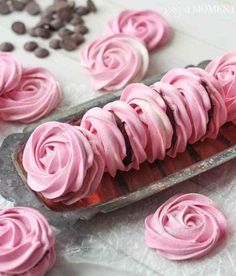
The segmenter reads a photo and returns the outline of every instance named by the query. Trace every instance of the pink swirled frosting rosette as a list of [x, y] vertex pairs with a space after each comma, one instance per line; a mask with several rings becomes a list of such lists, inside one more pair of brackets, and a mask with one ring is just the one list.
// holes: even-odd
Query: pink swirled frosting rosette
[[30, 188], [35, 191], [41, 193], [44, 197], [70, 205], [91, 194], [96, 190], [101, 180], [104, 170], [104, 162], [102, 156], [100, 147], [95, 136], [83, 128], [57, 122], [50, 122], [41, 125], [37, 128], [30, 137], [26, 145], [23, 156], [23, 166], [27, 173], [27, 182]]
[[21, 207], [17, 207], [0, 211], [0, 275], [3, 276], [17, 275], [26, 276], [43, 276], [53, 267], [56, 258], [54, 249], [55, 237], [46, 219], [37, 211], [31, 208]]
[[201, 257], [206, 255], [216, 247], [227, 235], [227, 225], [225, 217], [222, 214], [216, 207], [213, 201], [203, 195], [191, 193], [193, 194], [175, 195], [159, 207], [155, 213], [147, 217], [145, 223], [145, 241], [148, 246], [156, 250], [157, 254], [161, 255], [172, 260], [184, 260]]
[[8, 92], [17, 87], [21, 79], [22, 75], [22, 66], [20, 62], [15, 56], [10, 53], [0, 52], [0, 95], [1, 95]]
[[13, 89], [7, 93], [1, 96], [0, 101], [0, 119], [7, 121], [16, 121], [24, 123], [30, 123], [39, 119], [51, 112], [59, 103], [61, 99], [62, 95], [60, 87], [57, 81], [56, 81], [48, 70], [41, 68], [28, 68], [24, 69], [20, 80], [17, 86]]
[[153, 50], [158, 48], [166, 44], [170, 40], [171, 36], [171, 30], [167, 22], [158, 12], [149, 10], [126, 10], [121, 12], [118, 16], [113, 18], [108, 22], [106, 30], [106, 34], [112, 35], [113, 34], [126, 34], [139, 39], [145, 44], [148, 50]]
[[81, 60], [82, 64], [92, 81], [94, 88], [98, 90], [102, 89], [105, 90], [117, 90], [129, 83], [141, 80], [144, 76], [147, 70], [149, 63], [149, 58], [147, 50], [143, 43], [136, 39], [124, 34], [116, 34], [114, 35], [105, 37], [91, 42], [84, 50], [81, 55]]
[[212, 75], [220, 84], [222, 88], [225, 98], [225, 102], [227, 110], [227, 120], [236, 122], [236, 52], [232, 52], [226, 54], [211, 61], [206, 68], [206, 71]]

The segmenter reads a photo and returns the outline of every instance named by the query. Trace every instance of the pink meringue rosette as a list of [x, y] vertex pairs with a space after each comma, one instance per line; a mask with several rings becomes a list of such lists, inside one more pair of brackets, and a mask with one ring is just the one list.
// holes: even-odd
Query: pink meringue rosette
[[144, 76], [148, 68], [149, 62], [149, 56], [146, 47], [138, 40], [127, 35], [121, 34], [117, 34], [105, 37], [91, 42], [81, 54], [81, 60], [82, 64], [92, 81], [94, 88], [98, 90], [102, 89], [107, 91], [120, 89], [129, 83], [141, 80]]
[[20, 62], [14, 55], [10, 53], [0, 52], [0, 96], [16, 88], [18, 85], [21, 79], [22, 75], [22, 66]]
[[145, 44], [148, 50], [153, 50], [165, 45], [170, 40], [171, 36], [171, 30], [167, 22], [158, 12], [149, 10], [123, 10], [118, 16], [113, 18], [108, 22], [106, 30], [106, 34], [112, 35], [113, 34], [126, 34], [139, 39]]
[[43, 276], [54, 266], [56, 258], [54, 249], [55, 239], [53, 232], [46, 219], [35, 209], [23, 207], [16, 207], [0, 211], [0, 223], [1, 227], [0, 236], [0, 275], [3, 276], [19, 275], [24, 276]]
[[123, 91], [120, 100], [124, 101], [130, 105], [136, 111], [136, 115], [143, 124], [145, 128], [147, 140], [147, 144], [145, 150], [148, 162], [153, 162], [157, 159], [164, 159], [166, 151], [171, 145], [173, 130], [171, 123], [166, 113], [166, 106], [161, 96], [154, 91], [149, 87], [143, 84], [139, 83], [135, 83], [127, 86]]
[[59, 103], [61, 99], [62, 95], [61, 90], [59, 84], [53, 77], [50, 72], [45, 69], [41, 68], [28, 68], [24, 69], [20, 80], [18, 84], [9, 92], [1, 96], [0, 105], [0, 119], [7, 121], [15, 121], [25, 123], [30, 123], [35, 121], [41, 118], [51, 112]]
[[117, 126], [115, 118], [112, 113], [106, 110], [101, 108], [95, 107], [86, 112], [83, 117], [81, 121], [81, 126], [95, 135], [97, 140], [102, 147], [103, 153], [103, 157], [105, 161], [106, 166], [106, 170], [114, 177], [116, 174], [117, 170], [125, 170], [125, 167], [122, 161], [123, 161], [126, 156], [126, 147], [124, 138], [121, 132]]
[[145, 241], [148, 246], [156, 250], [157, 254], [165, 257], [171, 260], [184, 260], [196, 258], [199, 258], [206, 255], [214, 249], [226, 237], [228, 229], [225, 217], [223, 215], [216, 207], [213, 201], [203, 195], [191, 193], [193, 194], [175, 195], [159, 207], [155, 213], [147, 217], [145, 223]]
[[41, 125], [33, 132], [26, 144], [23, 155], [23, 164], [24, 168], [27, 173], [27, 184], [33, 191], [41, 193], [45, 198], [53, 200], [55, 202], [61, 202], [67, 205], [71, 205], [84, 198], [92, 194], [97, 188], [103, 175], [105, 163], [102, 157], [101, 149], [94, 135], [83, 128], [72, 126], [68, 124], [56, 122], [49, 122]]
[[192, 144], [199, 140], [206, 134], [207, 130], [207, 125], [209, 121], [208, 113], [211, 108], [211, 102], [208, 94], [205, 88], [201, 83], [201, 79], [192, 72], [186, 69], [178, 68], [177, 69], [173, 69], [169, 71], [165, 74], [161, 80], [161, 82], [169, 83], [177, 89], [183, 98], [183, 102], [185, 106], [187, 113], [191, 123], [192, 128], [192, 132], [189, 138], [188, 137], [188, 142]]
[[206, 71], [212, 75], [220, 84], [225, 98], [225, 102], [227, 110], [227, 121], [232, 121], [236, 122], [236, 52], [232, 52], [226, 54], [211, 61], [206, 68]]

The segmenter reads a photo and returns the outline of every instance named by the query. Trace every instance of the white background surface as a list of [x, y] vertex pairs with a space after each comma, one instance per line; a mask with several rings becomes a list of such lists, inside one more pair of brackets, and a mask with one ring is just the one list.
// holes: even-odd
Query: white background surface
[[[150, 69], [148, 75], [164, 72], [175, 67], [182, 67], [189, 64], [195, 64], [205, 59], [209, 59], [235, 49], [236, 39], [235, 29], [236, 23], [236, 4], [233, 8], [235, 1], [205, 0], [198, 1], [190, 0], [177, 1], [169, 0], [147, 0], [143, 1], [135, 0], [94, 0], [98, 7], [99, 11], [97, 15], [89, 15], [86, 20], [91, 32], [88, 36], [88, 41], [101, 35], [107, 19], [116, 14], [123, 8], [141, 8], [158, 10], [167, 18], [174, 31], [174, 38], [169, 45], [152, 55]], [[44, 66], [51, 70], [61, 83], [64, 91], [64, 98], [60, 108], [70, 107], [100, 95], [91, 89], [88, 79], [82, 70], [79, 63], [79, 51], [72, 53], [61, 51], [52, 53], [51, 58], [40, 60], [22, 50], [22, 45], [28, 40], [27, 36], [17, 36], [10, 31], [10, 23], [17, 19], [26, 19], [25, 14], [13, 14], [7, 17], [0, 17], [0, 41], [14, 41], [17, 47], [15, 52], [26, 66]], [[142, 275], [203, 275], [203, 267], [208, 275], [236, 275], [236, 269], [234, 265], [236, 250], [234, 235], [235, 226], [233, 221], [234, 215], [230, 222], [233, 230], [231, 242], [219, 257], [212, 257], [202, 262], [184, 265], [171, 263], [162, 259], [156, 259], [156, 267], [149, 257], [152, 252], [148, 252], [144, 259], [140, 258], [133, 253], [133, 257], [141, 265], [152, 267], [152, 270], [139, 269]], [[196, 179], [188, 187], [188, 191], [199, 191], [212, 197], [226, 214], [231, 217], [231, 211], [236, 209], [234, 205], [235, 198], [233, 173], [236, 167], [235, 161], [226, 167]], [[97, 266], [83, 264], [79, 265], [59, 260], [55, 269], [50, 275], [55, 276], [64, 275], [73, 276], [78, 275], [91, 276], [100, 274], [105, 276], [128, 275], [124, 272], [113, 272]], [[10, 133], [22, 130], [23, 125], [11, 124], [0, 122], [0, 141]], [[113, 214], [121, 220], [125, 213], [131, 211], [133, 207], [128, 207], [120, 212]], [[112, 214], [100, 219], [105, 223]], [[33, 24], [34, 18], [27, 18], [28, 24]], [[153, 210], [157, 208], [159, 203], [154, 198], [155, 206]], [[135, 224], [142, 225], [141, 217]], [[127, 229], [127, 233], [132, 232], [132, 225]], [[229, 177], [223, 177], [226, 169]], [[223, 172], [215, 178], [217, 171]], [[171, 194], [175, 193], [175, 189], [171, 189]], [[47, 42], [39, 40], [42, 45]], [[107, 232], [111, 231], [108, 225]], [[43, 5], [49, 1], [44, 0]], [[142, 240], [139, 248], [143, 246]], [[198, 188], [205, 185], [204, 189]], [[183, 186], [184, 192], [187, 186]], [[112, 231], [116, 231], [115, 227]]]

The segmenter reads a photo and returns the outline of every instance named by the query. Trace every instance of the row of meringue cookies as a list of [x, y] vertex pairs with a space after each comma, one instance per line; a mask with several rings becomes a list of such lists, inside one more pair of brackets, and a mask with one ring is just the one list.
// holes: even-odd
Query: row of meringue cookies
[[93, 87], [97, 90], [104, 90], [108, 91], [121, 89], [130, 82], [137, 82], [143, 79], [148, 69], [149, 63], [149, 51], [154, 51], [165, 45], [170, 41], [171, 35], [171, 29], [165, 19], [157, 12], [149, 10], [126, 10], [119, 13], [119, 15], [109, 20], [106, 27], [102, 38], [90, 42], [81, 54], [81, 62], [86, 72], [90, 76]]
[[28, 207], [15, 207], [0, 211], [0, 275], [3, 276], [19, 275], [24, 276], [44, 276], [47, 272], [51, 270], [54, 265], [56, 260], [55, 246], [55, 236], [45, 217], [36, 210]]
[[48, 114], [61, 102], [62, 94], [60, 86], [49, 71], [43, 68], [36, 67], [28, 68], [24, 68], [19, 60], [12, 53], [0, 52], [0, 120], [6, 121], [26, 123], [31, 123], [43, 117]]
[[[149, 87], [141, 83], [131, 84], [124, 89], [119, 101], [111, 102], [102, 108], [96, 107], [87, 111], [82, 118], [80, 126], [73, 126], [65, 123], [55, 122], [50, 122], [40, 125], [32, 134], [26, 144], [23, 154], [23, 166], [27, 174], [27, 182], [29, 187], [45, 199], [59, 204], [62, 208], [65, 204], [67, 209], [82, 199], [87, 197], [96, 191], [101, 181], [103, 174], [107, 172], [114, 177], [118, 170], [125, 171], [132, 169], [138, 170], [141, 163], [145, 161], [152, 162], [158, 159], [163, 160], [166, 155], [174, 157], [180, 152], [184, 152], [188, 143], [192, 144], [199, 140], [203, 140], [207, 138], [215, 139], [221, 126], [228, 120], [236, 120], [236, 113], [231, 114], [236, 104], [235, 98], [236, 94], [235, 85], [236, 65], [235, 61], [236, 53], [232, 53], [212, 61], [205, 70], [199, 68], [173, 69], [163, 76], [162, 80]], [[217, 79], [224, 77], [223, 83]]]

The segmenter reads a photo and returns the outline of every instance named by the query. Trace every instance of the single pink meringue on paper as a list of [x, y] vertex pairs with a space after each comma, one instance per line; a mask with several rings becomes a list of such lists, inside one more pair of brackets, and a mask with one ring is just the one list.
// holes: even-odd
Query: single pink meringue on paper
[[199, 194], [189, 193], [191, 194], [175, 195], [158, 208], [156, 212], [146, 218], [145, 225], [145, 241], [148, 246], [156, 250], [157, 254], [165, 257], [171, 260], [184, 260], [203, 257], [213, 250], [227, 235], [228, 229], [226, 220], [222, 213], [216, 208], [215, 203], [205, 196]]
[[159, 14], [158, 12], [149, 10], [124, 10], [117, 16], [113, 18], [108, 22], [106, 30], [106, 34], [126, 34], [139, 39], [145, 44], [148, 50], [153, 50], [163, 46], [168, 43], [171, 37], [171, 29], [168, 24], [164, 17]]
[[35, 209], [24, 207], [17, 207], [8, 209], [0, 211], [0, 229], [0, 275], [5, 276], [15, 275], [28, 276], [44, 276], [54, 266], [56, 258], [54, 246], [55, 242], [55, 237], [50, 226], [45, 218]]
[[22, 77], [19, 83], [14, 89], [7, 93], [1, 96], [0, 105], [0, 120], [21, 122], [24, 123], [30, 123], [35, 121], [43, 117], [51, 112], [58, 105], [61, 100], [62, 95], [60, 86], [58, 82], [54, 78], [48, 70], [41, 68], [28, 68], [23, 70]]
[[144, 44], [137, 39], [127, 35], [121, 34], [117, 34], [105, 37], [91, 42], [81, 54], [81, 61], [83, 66], [90, 77], [93, 85], [96, 90], [107, 90], [107, 91], [120, 89], [129, 83], [142, 80], [148, 68], [149, 62], [149, 57], [148, 52]]
[[20, 62], [16, 57], [16, 56], [10, 53], [2, 52], [0, 52], [0, 95], [1, 95], [10, 91], [16, 88], [18, 85], [21, 79], [22, 75], [22, 66]]
[[224, 94], [226, 107], [227, 109], [227, 121], [235, 121], [236, 123], [236, 52], [232, 52], [226, 54], [211, 61], [206, 68], [206, 71], [209, 73], [218, 80], [222, 88], [222, 90]]
[[33, 191], [41, 193], [45, 198], [50, 199], [56, 202], [61, 202], [67, 205], [73, 204], [81, 199], [91, 195], [97, 188], [103, 176], [105, 164], [102, 155], [102, 151], [96, 137], [92, 133], [81, 127], [76, 127], [65, 123], [53, 122], [49, 122], [41, 125], [33, 132], [26, 144], [23, 155], [23, 164], [24, 168], [27, 173], [27, 184]]

